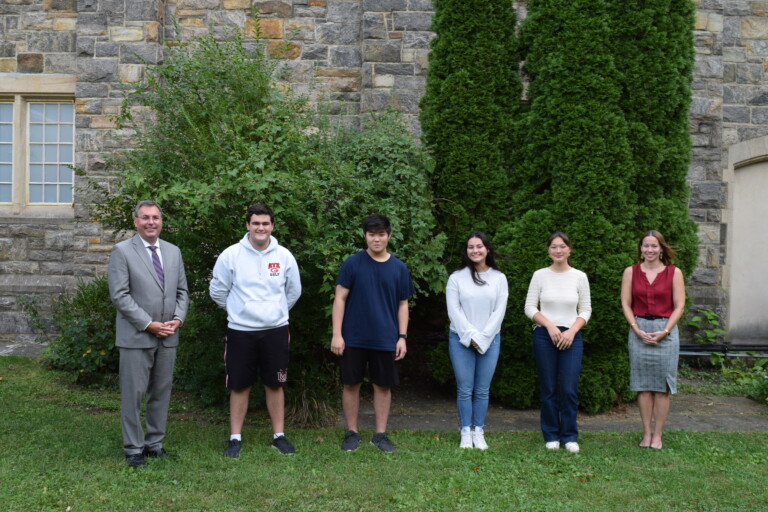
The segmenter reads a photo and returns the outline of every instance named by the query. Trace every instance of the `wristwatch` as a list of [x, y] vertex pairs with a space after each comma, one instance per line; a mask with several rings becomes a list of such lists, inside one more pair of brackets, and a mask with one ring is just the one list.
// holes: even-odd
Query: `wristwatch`
[[408, 335], [406, 334], [402, 334], [402, 333], [398, 335], [398, 339], [400, 338], [407, 339], [408, 337]]

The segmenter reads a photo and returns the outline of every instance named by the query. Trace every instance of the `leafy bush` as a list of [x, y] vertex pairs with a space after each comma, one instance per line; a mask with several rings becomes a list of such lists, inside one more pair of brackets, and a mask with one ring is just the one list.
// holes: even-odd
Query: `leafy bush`
[[48, 345], [43, 353], [44, 359], [54, 368], [68, 372], [77, 383], [92, 384], [109, 381], [117, 374], [119, 363], [119, 351], [114, 343], [115, 331], [115, 312], [110, 299], [106, 277], [102, 276], [87, 282], [81, 280], [73, 294], [64, 294], [55, 299], [52, 304], [52, 319], [49, 328], [58, 335], [49, 338], [46, 330], [39, 332], [43, 336], [48, 337]]
[[117, 178], [114, 190], [95, 209], [95, 215], [109, 227], [131, 229], [131, 209], [137, 200], [152, 197], [163, 205], [165, 225], [162, 237], [179, 246], [184, 258], [194, 310], [182, 329], [178, 381], [209, 404], [222, 397], [221, 340], [226, 328], [225, 318], [208, 297], [208, 281], [218, 253], [243, 238], [246, 208], [255, 201], [270, 205], [276, 216], [274, 236], [297, 257], [304, 293], [291, 313], [291, 366], [286, 407], [304, 418], [323, 418], [326, 398], [337, 400], [335, 370], [327, 347], [330, 339], [330, 307], [337, 272], [344, 258], [363, 247], [362, 218], [372, 212], [388, 214], [395, 228], [390, 247], [411, 269], [417, 290], [422, 295], [440, 289], [446, 279], [440, 261], [445, 237], [436, 235], [427, 179], [429, 159], [412, 138], [399, 114], [388, 112], [365, 119], [362, 131], [333, 126], [329, 121], [312, 127], [309, 107], [304, 99], [292, 96], [274, 79], [275, 63], [266, 56], [262, 42], [247, 44], [238, 30], [222, 42], [209, 35], [188, 45], [169, 48], [166, 63], [148, 69], [148, 81], [126, 97], [121, 118], [136, 129], [134, 149], [121, 153], [109, 163]]

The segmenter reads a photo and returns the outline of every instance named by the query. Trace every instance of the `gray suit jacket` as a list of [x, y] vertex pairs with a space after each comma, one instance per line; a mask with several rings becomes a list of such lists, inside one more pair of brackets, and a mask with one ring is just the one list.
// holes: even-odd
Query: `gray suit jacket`
[[173, 335], [161, 340], [143, 329], [152, 321], [166, 322], [177, 318], [184, 322], [189, 303], [187, 284], [183, 262], [179, 248], [165, 241], [160, 242], [165, 280], [165, 289], [162, 288], [151, 261], [150, 256], [139, 235], [115, 245], [111, 252], [108, 269], [108, 281], [111, 300], [117, 309], [116, 324], [116, 346], [123, 348], [154, 348], [160, 340], [166, 348], [178, 346], [179, 336], [178, 329]]

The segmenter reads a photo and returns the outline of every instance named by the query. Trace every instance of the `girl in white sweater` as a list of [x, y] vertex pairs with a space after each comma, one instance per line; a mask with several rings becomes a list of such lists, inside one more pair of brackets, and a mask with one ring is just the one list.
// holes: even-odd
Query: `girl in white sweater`
[[460, 267], [450, 276], [446, 291], [447, 307], [450, 320], [449, 352], [457, 383], [457, 404], [461, 436], [460, 447], [486, 450], [488, 446], [484, 438], [484, 425], [489, 399], [489, 389], [499, 356], [500, 344], [500, 328], [506, 309], [508, 294], [507, 277], [495, 267], [495, 252], [486, 235], [481, 232], [473, 232], [466, 241]]
[[554, 232], [547, 241], [549, 255], [553, 262], [549, 267], [538, 270], [532, 276], [525, 304], [525, 314], [534, 321], [533, 351], [540, 383], [541, 403], [541, 428], [547, 449], [558, 449], [563, 442], [568, 451], [575, 453], [579, 451], [577, 422], [578, 398], [577, 392], [583, 349], [583, 344], [580, 330], [591, 317], [591, 305], [589, 285], [586, 274], [571, 267], [568, 260], [572, 247], [569, 237], [561, 232]]

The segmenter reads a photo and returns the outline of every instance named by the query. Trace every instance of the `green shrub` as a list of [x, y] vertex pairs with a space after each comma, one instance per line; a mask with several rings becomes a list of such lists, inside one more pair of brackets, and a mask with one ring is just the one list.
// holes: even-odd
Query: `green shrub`
[[464, 0], [435, 0], [432, 29], [438, 36], [432, 41], [425, 94], [422, 99], [420, 119], [425, 143], [435, 157], [432, 185], [436, 198], [441, 229], [449, 235], [449, 247], [456, 247], [467, 232], [479, 229], [493, 234], [508, 211], [509, 188], [515, 184], [511, 181], [512, 124], [519, 107], [521, 84], [517, 67], [515, 29], [516, 17], [512, 0], [498, 0], [490, 2], [468, 2]]
[[115, 345], [115, 323], [116, 315], [110, 299], [106, 276], [102, 276], [87, 282], [81, 280], [73, 294], [64, 294], [55, 299], [52, 304], [52, 317], [50, 329], [57, 334], [52, 337], [43, 353], [44, 360], [54, 368], [68, 372], [76, 382], [84, 384], [102, 383], [113, 379], [117, 373], [119, 364], [119, 351]]
[[136, 128], [134, 149], [122, 152], [109, 163], [117, 178], [114, 190], [95, 209], [96, 216], [110, 227], [131, 229], [130, 211], [137, 200], [150, 197], [162, 203], [165, 223], [162, 237], [179, 246], [184, 256], [193, 308], [183, 329], [177, 380], [207, 403], [214, 403], [224, 394], [220, 342], [226, 330], [225, 314], [216, 310], [208, 295], [208, 278], [220, 251], [243, 238], [246, 208], [255, 201], [269, 205], [276, 215], [274, 235], [298, 260], [304, 292], [291, 313], [291, 367], [287, 392], [288, 410], [296, 411], [299, 421], [322, 421], [329, 396], [337, 401], [336, 370], [329, 351], [331, 302], [337, 272], [344, 258], [363, 247], [362, 219], [372, 211], [387, 214], [393, 223], [392, 251], [409, 265], [420, 296], [441, 289], [446, 278], [441, 262], [445, 236], [436, 235], [427, 177], [430, 160], [410, 135], [401, 116], [390, 111], [364, 119], [362, 131], [333, 126], [329, 121], [313, 127], [307, 101], [284, 92], [274, 77], [275, 63], [266, 57], [262, 43], [248, 44], [237, 30], [225, 42], [208, 35], [186, 46], [169, 48], [165, 64], [148, 68], [148, 81], [125, 98], [122, 119]]

